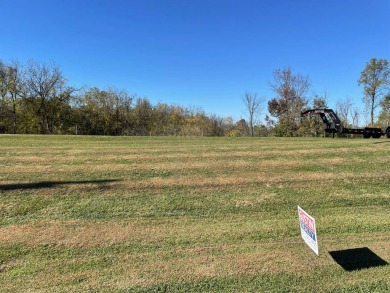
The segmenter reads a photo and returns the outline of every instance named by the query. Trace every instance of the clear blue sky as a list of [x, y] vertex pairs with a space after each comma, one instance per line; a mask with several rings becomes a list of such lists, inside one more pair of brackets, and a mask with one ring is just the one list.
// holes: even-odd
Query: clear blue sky
[[126, 89], [129, 93], [148, 97], [152, 103], [163, 102], [172, 104], [201, 106], [208, 113], [213, 113], [223, 116], [231, 116], [236, 120], [243, 116], [244, 106], [241, 99], [246, 91], [255, 92], [267, 99], [275, 97], [268, 85], [274, 70], [290, 66], [294, 72], [309, 75], [312, 82], [312, 91], [321, 94], [327, 93], [330, 106], [334, 107], [337, 99], [349, 97], [361, 106], [362, 89], [358, 87], [357, 80], [366, 63], [373, 57], [390, 59], [390, 1], [382, 0], [179, 0], [0, 0], [0, 59], [6, 62], [16, 59], [22, 62], [32, 59], [41, 62], [53, 61], [61, 67], [70, 84], [76, 86], [87, 85], [102, 88], [109, 86]]

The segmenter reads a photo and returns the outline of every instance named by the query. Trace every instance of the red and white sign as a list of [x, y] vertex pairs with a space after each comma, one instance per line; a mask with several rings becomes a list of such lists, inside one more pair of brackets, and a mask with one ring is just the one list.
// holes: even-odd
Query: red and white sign
[[319, 255], [318, 245], [318, 241], [316, 231], [315, 219], [312, 217], [299, 206], [298, 207], [298, 211], [299, 221], [300, 225], [301, 235], [303, 239], [310, 248], [318, 255]]

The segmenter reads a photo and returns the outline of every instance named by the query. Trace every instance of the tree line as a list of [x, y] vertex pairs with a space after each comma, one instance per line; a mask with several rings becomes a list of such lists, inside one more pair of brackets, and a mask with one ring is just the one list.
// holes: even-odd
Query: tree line
[[[53, 63], [44, 64], [33, 61], [23, 64], [16, 61], [7, 64], [0, 60], [0, 133], [41, 134], [111, 135], [149, 135], [160, 136], [167, 135], [196, 136], [291, 136], [318, 135], [322, 130], [322, 122], [316, 117], [302, 120], [299, 113], [306, 108], [328, 108], [326, 96], [310, 95], [310, 77], [293, 72], [290, 67], [273, 71], [273, 80], [268, 84], [276, 96], [267, 102], [268, 115], [261, 122], [260, 115], [264, 113], [265, 99], [256, 94], [246, 92], [243, 97], [245, 119], [234, 122], [231, 117], [223, 117], [213, 114], [207, 114], [200, 108], [171, 105], [164, 103], [152, 104], [147, 97], [138, 97], [130, 94], [126, 91], [113, 88], [101, 89], [94, 87], [87, 89], [77, 89], [69, 85], [60, 67]], [[374, 123], [373, 114], [375, 109], [381, 105], [382, 110], [378, 122], [390, 118], [390, 98], [388, 94], [389, 72], [387, 60], [373, 58], [362, 72], [358, 83], [364, 86], [364, 97], [371, 114], [371, 122]], [[354, 118], [352, 123], [357, 123], [357, 110], [351, 108], [353, 103], [348, 99], [338, 101], [336, 110], [347, 125], [350, 116]]]
[[8, 64], [0, 61], [0, 133], [41, 134], [68, 134], [91, 135], [186, 135], [219, 136], [228, 135], [235, 127], [231, 118], [226, 118], [211, 114], [207, 114], [200, 108], [177, 106], [169, 105], [165, 103], [152, 104], [147, 97], [138, 97], [131, 95], [125, 90], [120, 90], [112, 88], [102, 89], [95, 87], [85, 90], [77, 89], [69, 85], [61, 70], [61, 68], [53, 63], [45, 64], [30, 61], [25, 65], [15, 61]]

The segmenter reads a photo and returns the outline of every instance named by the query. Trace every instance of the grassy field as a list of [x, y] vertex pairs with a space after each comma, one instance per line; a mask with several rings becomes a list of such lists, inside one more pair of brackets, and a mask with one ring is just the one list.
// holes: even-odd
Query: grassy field
[[[273, 292], [390, 292], [390, 265], [385, 265], [390, 259], [390, 140], [310, 138], [190, 138], [23, 136], [0, 136], [0, 292]], [[320, 255], [316, 256], [301, 240], [298, 222], [297, 204], [316, 218]], [[353, 262], [351, 268], [346, 270], [332, 258], [330, 252], [335, 252]]]

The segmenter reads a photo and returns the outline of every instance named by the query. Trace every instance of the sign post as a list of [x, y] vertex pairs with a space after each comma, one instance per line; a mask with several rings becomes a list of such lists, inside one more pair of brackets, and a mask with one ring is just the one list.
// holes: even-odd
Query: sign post
[[318, 245], [318, 241], [316, 231], [315, 219], [312, 217], [299, 206], [298, 207], [298, 211], [299, 221], [300, 225], [301, 235], [303, 239], [310, 248], [318, 255], [319, 255]]

